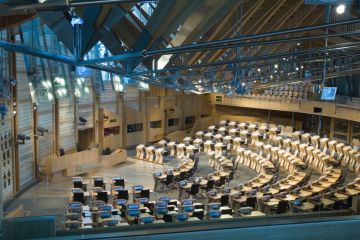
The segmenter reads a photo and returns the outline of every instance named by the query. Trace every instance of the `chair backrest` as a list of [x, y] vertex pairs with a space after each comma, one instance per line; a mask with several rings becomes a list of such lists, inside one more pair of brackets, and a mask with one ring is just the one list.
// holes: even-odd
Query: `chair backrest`
[[127, 205], [127, 200], [125, 199], [117, 199], [116, 202], [117, 205], [123, 206]]
[[211, 211], [207, 212], [208, 217], [211, 218], [220, 218], [221, 216], [221, 212], [219, 211]]
[[276, 214], [282, 214], [286, 213], [286, 212], [288, 205], [288, 201], [282, 200], [278, 203], [278, 204], [276, 212]]
[[99, 211], [111, 211], [112, 209], [112, 205], [110, 204], [105, 204], [100, 206], [99, 207]]
[[82, 181], [74, 181], [73, 184], [74, 188], [83, 188], [83, 184]]
[[229, 195], [222, 195], [220, 199], [221, 206], [227, 206], [229, 203]]
[[214, 187], [215, 181], [212, 179], [211, 179], [207, 181], [207, 189], [213, 189]]
[[80, 202], [70, 202], [68, 205], [69, 209], [71, 207], [82, 207], [82, 203]]
[[117, 195], [119, 199], [124, 199], [128, 200], [129, 198], [128, 190], [124, 189], [125, 190], [118, 191], [118, 195]]
[[105, 204], [105, 202], [101, 200], [95, 200], [93, 203], [93, 205], [98, 207]]
[[251, 214], [252, 208], [250, 207], [241, 207], [239, 210], [240, 214], [245, 214], [246, 215]]
[[144, 186], [143, 188], [143, 185], [134, 185], [132, 188], [134, 189], [132, 190], [139, 191], [143, 190]]
[[174, 175], [172, 174], [168, 174], [166, 177], [166, 181], [165, 182], [167, 185], [173, 183]]
[[138, 198], [137, 201], [141, 204], [145, 204], [149, 202], [149, 198]]
[[126, 214], [127, 212], [128, 217], [129, 216], [135, 217], [140, 216], [141, 213], [139, 209], [127, 209]]
[[94, 179], [94, 186], [97, 187], [103, 187], [104, 185], [103, 179]]
[[219, 183], [220, 186], [224, 185], [226, 182], [226, 176], [220, 176]]
[[219, 210], [220, 208], [220, 204], [218, 203], [209, 203], [207, 206], [208, 211]]
[[140, 193], [140, 197], [142, 198], [146, 198], [150, 199], [150, 189], [142, 189]]
[[69, 213], [66, 215], [66, 219], [74, 221], [81, 221], [82, 217], [81, 213]]
[[118, 224], [118, 220], [116, 219], [112, 219], [104, 221], [104, 225], [109, 227], [113, 227], [117, 225]]
[[79, 202], [84, 202], [85, 198], [84, 197], [84, 192], [74, 192], [73, 195], [73, 200]]
[[141, 206], [137, 203], [130, 203], [127, 205], [127, 209], [139, 209], [140, 207]]
[[181, 206], [182, 211], [185, 212], [194, 212], [195, 211], [195, 207], [192, 205], [185, 205]]
[[111, 212], [109, 211], [100, 211], [102, 212], [98, 212], [99, 217], [103, 219], [107, 218], [111, 218], [112, 216]]
[[182, 201], [182, 205], [193, 205], [194, 202], [193, 199], [185, 199]]
[[246, 201], [246, 205], [250, 207], [255, 208], [256, 204], [256, 197], [247, 197]]
[[164, 214], [168, 213], [168, 208], [166, 207], [159, 207], [155, 206], [155, 210], [154, 208], [155, 213], [160, 214]]
[[200, 188], [200, 184], [196, 183], [193, 183], [191, 187], [191, 194], [195, 194], [199, 193]]
[[167, 204], [170, 200], [170, 197], [168, 196], [163, 196], [159, 198], [159, 201], [167, 202]]
[[152, 216], [143, 216], [145, 217], [140, 217], [139, 221], [141, 222], [139, 223], [148, 224], [153, 223], [154, 221], [154, 217]]
[[103, 200], [101, 201], [107, 202], [108, 198], [108, 196], [107, 191], [102, 191], [97, 193], [97, 199], [99, 200]]
[[79, 207], [69, 207], [68, 210], [69, 213], [82, 213], [82, 207], [81, 206]]
[[304, 200], [303, 198], [300, 198], [295, 200], [291, 203], [295, 206], [301, 206]]
[[173, 215], [171, 214], [164, 214], [163, 216], [163, 220], [166, 222], [172, 222], [173, 220]]
[[115, 187], [116, 186], [120, 186], [125, 187], [125, 180], [122, 178], [118, 179], [115, 179], [114, 182]]
[[80, 225], [80, 222], [76, 221], [66, 221], [65, 224], [65, 228], [68, 229], [79, 229]]
[[177, 213], [176, 215], [175, 213], [174, 219], [177, 221], [187, 221], [189, 217], [187, 213]]

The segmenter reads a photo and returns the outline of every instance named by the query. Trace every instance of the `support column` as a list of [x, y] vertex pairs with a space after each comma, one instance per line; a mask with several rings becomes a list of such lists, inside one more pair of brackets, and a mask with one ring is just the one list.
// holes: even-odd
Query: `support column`
[[[17, 105], [18, 107], [17, 96], [17, 86], [15, 85], [16, 86], [11, 86], [12, 100], [10, 103], [10, 109], [9, 114], [13, 115], [12, 116], [12, 121], [13, 143], [13, 176], [14, 193], [18, 192], [20, 189], [20, 183], [19, 160], [19, 148], [17, 143], [18, 127], [18, 114], [14, 115], [13, 113], [14, 111], [18, 112]], [[9, 77], [12, 78], [16, 79], [17, 78], [16, 65], [16, 53], [14, 52], [9, 52]], [[8, 37], [11, 42], [15, 42], [15, 37], [11, 29], [8, 32]], [[0, 183], [2, 188], [3, 184], [2, 179]], [[1, 201], [3, 201], [3, 199], [1, 196]], [[2, 207], [1, 205], [1, 209], [3, 209]]]
[[59, 144], [60, 139], [59, 122], [59, 102], [58, 98], [54, 98], [54, 110], [53, 108], [54, 114], [53, 112], [54, 118], [54, 149], [55, 156], [59, 156], [59, 148], [60, 142]]

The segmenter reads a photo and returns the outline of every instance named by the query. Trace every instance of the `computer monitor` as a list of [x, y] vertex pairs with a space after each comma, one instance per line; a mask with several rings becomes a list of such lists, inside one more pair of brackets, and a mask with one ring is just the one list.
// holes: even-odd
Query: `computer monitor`
[[322, 91], [321, 98], [321, 100], [326, 101], [331, 101], [335, 100], [336, 95], [337, 87], [324, 87]]

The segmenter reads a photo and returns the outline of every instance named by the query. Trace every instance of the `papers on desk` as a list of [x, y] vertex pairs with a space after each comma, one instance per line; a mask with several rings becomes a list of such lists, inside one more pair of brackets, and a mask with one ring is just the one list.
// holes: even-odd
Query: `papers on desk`
[[92, 225], [93, 222], [91, 217], [84, 217], [82, 220], [83, 225]]

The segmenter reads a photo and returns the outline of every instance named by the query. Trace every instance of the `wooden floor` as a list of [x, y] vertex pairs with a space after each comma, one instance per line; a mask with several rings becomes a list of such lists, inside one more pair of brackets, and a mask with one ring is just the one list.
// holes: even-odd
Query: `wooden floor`
[[[64, 210], [69, 197], [70, 191], [72, 187], [72, 178], [64, 178], [63, 181], [54, 183], [45, 181], [42, 181], [26, 191], [19, 197], [13, 200], [4, 212], [5, 217], [10, 212], [22, 207], [23, 211], [23, 216], [34, 216], [54, 214], [61, 214]], [[147, 188], [153, 189], [154, 184], [152, 174], [157, 171], [161, 171], [165, 168], [161, 165], [136, 160], [129, 157], [126, 162], [113, 167], [103, 168], [92, 172], [84, 176], [84, 180], [90, 180], [94, 176], [101, 176], [105, 178], [110, 178], [116, 176], [121, 176], [125, 178], [127, 186], [131, 186], [136, 184], [140, 184]]]

